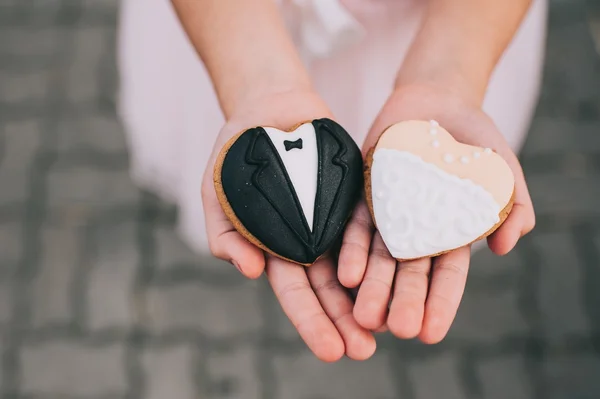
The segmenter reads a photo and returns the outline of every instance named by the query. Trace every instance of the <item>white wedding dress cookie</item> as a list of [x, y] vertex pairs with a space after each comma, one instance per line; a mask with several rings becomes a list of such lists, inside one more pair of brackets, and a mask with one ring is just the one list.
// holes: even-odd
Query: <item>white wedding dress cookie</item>
[[490, 149], [485, 149], [459, 143], [435, 121], [410, 121], [397, 124], [387, 129], [380, 138], [372, 154], [372, 162], [366, 173], [370, 207], [379, 231], [391, 255], [397, 259], [405, 260], [437, 255], [467, 245], [492, 233], [506, 218], [512, 207], [514, 186], [514, 178], [511, 170], [504, 160]]

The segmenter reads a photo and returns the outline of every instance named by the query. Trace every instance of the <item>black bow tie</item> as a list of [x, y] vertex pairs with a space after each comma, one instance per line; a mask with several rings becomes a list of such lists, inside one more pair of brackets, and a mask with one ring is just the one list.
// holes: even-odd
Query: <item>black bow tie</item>
[[295, 141], [290, 141], [286, 140], [285, 139], [284, 144], [286, 151], [289, 151], [293, 149], [302, 149], [303, 147], [303, 143], [301, 138], [300, 138]]

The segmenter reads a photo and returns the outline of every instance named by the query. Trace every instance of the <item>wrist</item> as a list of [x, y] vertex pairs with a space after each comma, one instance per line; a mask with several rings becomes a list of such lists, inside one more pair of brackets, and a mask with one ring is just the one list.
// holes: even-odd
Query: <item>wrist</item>
[[459, 117], [464, 119], [469, 117], [471, 114], [479, 112], [481, 106], [473, 100], [471, 96], [462, 91], [455, 90], [453, 87], [430, 82], [417, 82], [419, 83], [401, 84], [396, 87], [389, 98], [384, 109], [384, 113], [395, 119], [392, 123], [412, 119], [425, 120], [434, 119], [440, 122]]
[[396, 91], [406, 91], [407, 88], [411, 89], [432, 90], [442, 92], [448, 96], [456, 98], [467, 104], [479, 107], [483, 102], [487, 88], [488, 81], [487, 77], [478, 77], [467, 73], [457, 69], [446, 68], [442, 66], [438, 68], [434, 67], [417, 71], [413, 71], [409, 69], [401, 69], [396, 78], [394, 89]]
[[257, 105], [267, 102], [272, 103], [278, 98], [283, 103], [289, 103], [299, 93], [310, 93], [314, 91], [309, 80], [304, 78], [300, 75], [290, 75], [286, 77], [266, 76], [262, 76], [254, 78], [250, 77], [237, 84], [233, 83], [221, 90], [217, 90], [220, 103], [226, 119], [245, 110], [252, 109]]
[[296, 85], [287, 87], [277, 87], [271, 86], [255, 90], [233, 108], [227, 120], [228, 123], [243, 123], [240, 129], [255, 126], [271, 126], [283, 130], [287, 130], [303, 122], [326, 117], [333, 118], [331, 113], [326, 104], [317, 93], [311, 88]]
[[443, 84], [439, 81], [421, 80], [408, 82], [399, 81], [380, 112], [370, 132], [367, 136], [363, 148], [366, 152], [376, 143], [383, 130], [396, 123], [411, 120], [436, 120], [449, 131], [454, 131], [457, 124], [464, 123], [478, 118], [481, 113], [481, 107], [478, 101], [473, 100], [472, 95], [464, 91], [462, 85], [458, 90], [456, 85]]
[[421, 22], [420, 28], [397, 75], [397, 85], [417, 85], [424, 84], [447, 88], [462, 97], [469, 98], [480, 105], [483, 101], [489, 81], [498, 61], [516, 29], [529, 1], [522, 0], [506, 5], [490, 0], [440, 0], [430, 2]]
[[265, 96], [272, 92], [284, 92], [310, 86], [309, 78], [287, 29], [277, 4], [271, 0], [242, 1], [202, 0], [172, 0], [178, 14], [191, 42], [198, 53], [210, 77], [224, 115], [229, 119], [235, 109], [243, 107], [246, 103]]

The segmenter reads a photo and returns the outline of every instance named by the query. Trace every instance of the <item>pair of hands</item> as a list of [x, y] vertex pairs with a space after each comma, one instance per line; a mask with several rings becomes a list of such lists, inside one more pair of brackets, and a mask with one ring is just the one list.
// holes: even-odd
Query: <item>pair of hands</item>
[[[250, 243], [236, 231], [223, 212], [216, 196], [212, 177], [215, 158], [228, 139], [241, 131], [254, 126], [272, 126], [284, 129], [303, 121], [327, 117], [335, 119], [322, 99], [314, 92], [307, 90], [292, 90], [265, 94], [239, 107], [220, 132], [203, 179], [202, 192], [210, 250], [216, 257], [231, 262], [248, 278], [258, 278], [264, 271], [284, 311], [308, 346], [319, 359], [330, 362], [338, 360], [344, 355], [357, 360], [367, 359], [375, 352], [376, 344], [373, 332], [389, 330], [399, 338], [408, 339], [416, 337], [426, 343], [437, 343], [445, 337], [454, 319], [465, 287], [470, 257], [470, 247], [465, 247], [437, 257], [401, 262], [392, 258], [375, 229], [365, 202], [361, 201], [356, 208], [346, 228], [338, 258], [325, 257], [307, 269], [271, 256]], [[398, 87], [389, 98], [374, 123], [363, 145], [363, 155], [374, 145], [385, 128], [399, 121], [414, 119], [439, 121], [459, 142], [492, 148], [508, 162], [515, 176], [515, 201], [512, 213], [502, 226], [487, 240], [490, 248], [499, 255], [507, 254], [522, 236], [534, 228], [535, 220], [533, 208], [522, 170], [517, 158], [491, 120], [478, 106], [443, 88], [421, 85]], [[355, 300], [350, 296], [349, 290], [359, 289]]]

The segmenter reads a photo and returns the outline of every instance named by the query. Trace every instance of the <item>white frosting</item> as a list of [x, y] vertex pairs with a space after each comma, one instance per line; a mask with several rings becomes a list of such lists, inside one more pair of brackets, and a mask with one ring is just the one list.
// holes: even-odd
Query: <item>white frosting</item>
[[436, 148], [440, 147], [440, 142], [438, 140], [434, 140], [433, 142], [432, 140], [432, 147]]
[[[316, 198], [318, 174], [318, 151], [314, 126], [310, 122], [300, 126], [292, 132], [285, 132], [275, 128], [267, 127], [264, 128], [275, 147], [283, 163], [293, 185], [301, 206], [308, 225], [312, 231], [313, 225], [315, 200]], [[302, 139], [303, 148], [286, 151], [284, 141], [294, 141], [300, 138]]]
[[444, 158], [443, 158], [446, 163], [451, 163], [455, 160], [454, 155], [448, 153], [444, 155]]
[[489, 192], [479, 185], [448, 173], [435, 165], [425, 162], [416, 155], [403, 151], [382, 148], [375, 151], [371, 173], [372, 192], [377, 193], [373, 199], [373, 211], [378, 226], [384, 226], [379, 232], [393, 257], [400, 259], [409, 259], [428, 256], [444, 251], [458, 248], [472, 242], [492, 228], [499, 220], [500, 207]]

